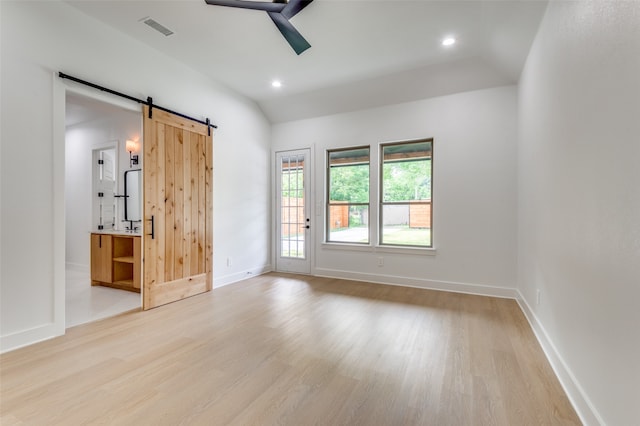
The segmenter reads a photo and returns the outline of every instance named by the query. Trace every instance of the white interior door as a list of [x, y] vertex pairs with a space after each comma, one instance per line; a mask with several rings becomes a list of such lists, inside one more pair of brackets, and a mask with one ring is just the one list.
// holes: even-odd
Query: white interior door
[[290, 151], [276, 153], [276, 230], [277, 240], [276, 270], [283, 272], [292, 272], [309, 274], [311, 269], [311, 244], [310, 240], [312, 226], [310, 212], [310, 149]]

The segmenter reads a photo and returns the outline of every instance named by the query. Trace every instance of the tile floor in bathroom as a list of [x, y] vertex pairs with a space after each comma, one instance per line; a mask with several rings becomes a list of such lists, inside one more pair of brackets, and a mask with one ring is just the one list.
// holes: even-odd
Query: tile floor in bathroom
[[91, 286], [90, 271], [80, 271], [67, 268], [66, 273], [66, 328], [116, 315], [120, 313], [141, 308], [140, 294], [128, 291], [99, 286]]

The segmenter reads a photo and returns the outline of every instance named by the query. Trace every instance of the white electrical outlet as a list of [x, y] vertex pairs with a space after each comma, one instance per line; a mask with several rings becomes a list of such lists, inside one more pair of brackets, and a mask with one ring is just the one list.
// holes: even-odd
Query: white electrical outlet
[[540, 305], [540, 301], [541, 295], [540, 289], [537, 289], [536, 292], [536, 305]]
[[230, 267], [232, 265], [232, 261], [230, 257], [227, 257], [226, 262], [227, 267]]
[[384, 265], [384, 258], [382, 257], [378, 257], [378, 266], [381, 267]]

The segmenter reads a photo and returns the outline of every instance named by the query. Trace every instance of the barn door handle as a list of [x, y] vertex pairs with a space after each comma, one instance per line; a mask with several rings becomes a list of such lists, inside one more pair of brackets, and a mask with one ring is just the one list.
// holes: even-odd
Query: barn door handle
[[151, 224], [151, 234], [147, 234], [150, 235], [152, 239], [155, 239], [154, 219], [154, 215], [151, 215], [151, 220], [150, 218]]

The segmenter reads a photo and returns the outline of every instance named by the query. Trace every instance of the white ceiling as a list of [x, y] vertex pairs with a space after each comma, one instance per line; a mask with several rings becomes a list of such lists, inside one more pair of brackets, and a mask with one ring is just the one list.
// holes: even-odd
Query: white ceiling
[[[316, 0], [290, 21], [313, 46], [297, 57], [265, 12], [206, 5], [205, 0], [126, 1], [100, 0], [67, 2], [87, 14], [194, 68], [257, 102], [272, 123], [343, 112], [516, 83], [546, 6], [547, 1], [505, 0], [498, 1], [360, 0]], [[144, 17], [150, 17], [175, 32], [167, 38], [141, 22]], [[455, 36], [458, 43], [446, 49], [440, 43], [444, 36]], [[280, 79], [284, 86], [275, 90], [270, 84], [273, 79]]]

